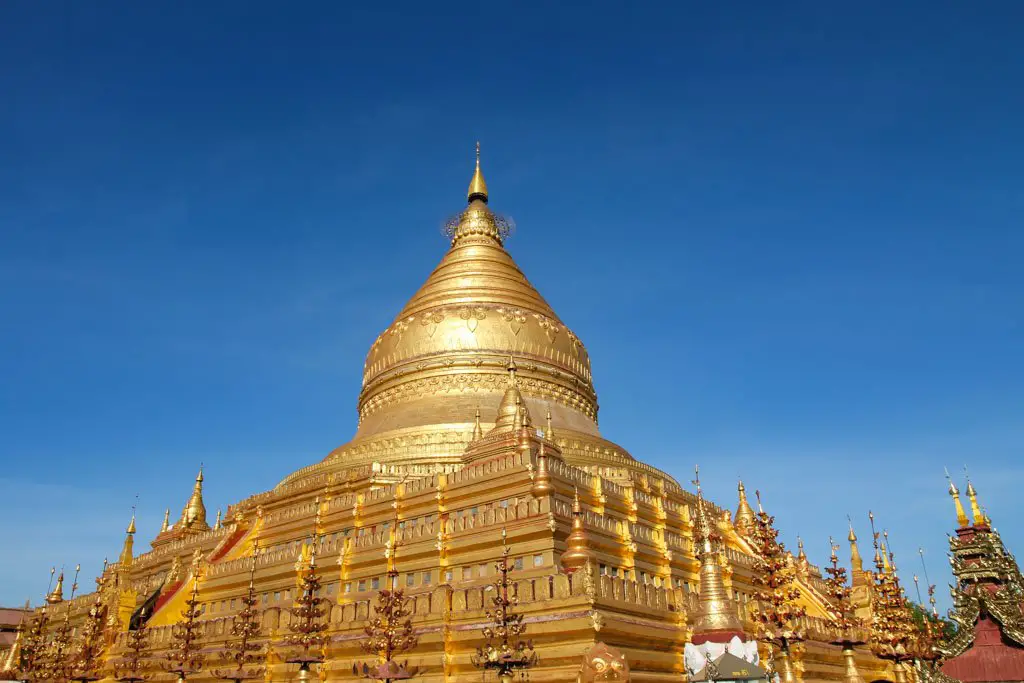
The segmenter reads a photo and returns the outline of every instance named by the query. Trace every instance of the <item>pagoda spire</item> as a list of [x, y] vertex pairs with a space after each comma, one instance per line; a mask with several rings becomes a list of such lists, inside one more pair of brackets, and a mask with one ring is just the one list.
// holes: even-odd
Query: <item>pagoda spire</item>
[[556, 438], [555, 431], [552, 424], [552, 417], [550, 409], [546, 411], [545, 422], [545, 432], [544, 436], [549, 442], [554, 443]]
[[743, 634], [743, 629], [738, 616], [731, 604], [725, 586], [721, 568], [719, 537], [709, 517], [699, 479], [699, 466], [695, 471], [694, 483], [697, 493], [695, 529], [695, 544], [700, 565], [699, 609], [693, 628], [694, 635], [702, 637], [703, 641], [711, 640], [723, 642], [728, 642], [733, 636]]
[[970, 501], [971, 513], [975, 527], [989, 525], [989, 520], [982, 510], [979, 504], [976, 490], [967, 473], [965, 465], [965, 476], [967, 480], [967, 486], [966, 491]]
[[162, 524], [161, 528], [160, 533], [166, 533], [170, 528], [169, 517], [170, 509], [165, 507], [165, 513]]
[[851, 568], [853, 573], [859, 573], [863, 572], [863, 562], [857, 543], [857, 538], [852, 525], [852, 521], [848, 516], [849, 528], [848, 540], [850, 544]]
[[744, 484], [740, 479], [737, 486], [738, 495], [738, 506], [734, 518], [734, 523], [735, 527], [745, 533], [749, 533], [752, 528], [755, 521], [755, 514], [748, 501]]
[[572, 530], [566, 539], [567, 551], [561, 555], [561, 564], [570, 573], [584, 566], [594, 558], [588, 548], [588, 543], [583, 521], [582, 508], [579, 496], [578, 488], [574, 489]]
[[481, 415], [478, 407], [475, 412], [474, 425], [471, 437], [471, 441], [476, 441], [481, 438], [483, 435], [481, 423]]
[[64, 572], [62, 568], [58, 576], [56, 584], [51, 592], [45, 598], [46, 602], [50, 604], [57, 604], [63, 601], [63, 594]]
[[953, 499], [955, 507], [958, 528], [963, 528], [971, 526], [962, 504], [960, 497], [960, 493], [953, 481], [947, 469], [946, 474], [947, 479], [949, 482], [949, 494]]
[[136, 532], [136, 508], [133, 504], [132, 511], [132, 516], [129, 524], [126, 530], [126, 535], [118, 561], [120, 567], [126, 567], [131, 565], [133, 557], [133, 548], [134, 536]]
[[527, 407], [520, 392], [517, 374], [518, 367], [511, 356], [506, 366], [508, 374], [508, 384], [499, 406], [498, 412], [492, 432], [499, 433], [504, 431], [519, 430], [523, 427], [532, 425], [532, 421]]
[[179, 525], [183, 529], [191, 528], [202, 532], [210, 528], [206, 520], [206, 510], [202, 495], [202, 489], [204, 478], [202, 465], [195, 481], [193, 491], [186, 505], [183, 509]]
[[471, 203], [475, 200], [479, 200], [485, 203], [488, 201], [488, 193], [487, 186], [482, 173], [480, 163], [480, 143], [476, 142], [476, 163], [475, 170], [470, 183], [467, 195], [467, 201]]

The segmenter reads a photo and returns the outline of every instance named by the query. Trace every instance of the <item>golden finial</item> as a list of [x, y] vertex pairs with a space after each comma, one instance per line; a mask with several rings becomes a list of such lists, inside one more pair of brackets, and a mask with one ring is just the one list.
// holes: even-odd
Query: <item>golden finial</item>
[[474, 426], [471, 437], [471, 441], [475, 441], [483, 437], [481, 422], [481, 414], [478, 407], [475, 412]]
[[514, 357], [510, 355], [508, 362], [506, 365], [506, 369], [509, 375], [509, 386], [515, 386], [517, 383], [517, 377], [516, 375], [518, 367], [514, 360]]
[[561, 561], [562, 566], [570, 573], [584, 566], [594, 558], [589, 550], [582, 515], [582, 508], [579, 496], [578, 488], [574, 487], [574, 496], [572, 508], [573, 516], [572, 529], [566, 540], [567, 550], [562, 554]]
[[478, 199], [485, 203], [488, 201], [488, 195], [487, 186], [481, 171], [480, 162], [480, 143], [476, 142], [476, 164], [474, 173], [469, 188], [466, 201], [471, 202]]
[[697, 491], [695, 530], [695, 544], [700, 565], [699, 609], [693, 628], [694, 635], [711, 631], [724, 632], [743, 633], [742, 625], [730, 600], [724, 583], [720, 558], [721, 552], [712, 526], [709, 520], [699, 478], [699, 466], [695, 466], [695, 477], [692, 481]]
[[965, 477], [967, 481], [967, 492], [969, 499], [971, 508], [971, 512], [974, 522], [974, 526], [989, 526], [989, 521], [983, 512], [979, 504], [976, 490], [970, 480], [966, 464], [964, 468]]
[[761, 499], [759, 490], [755, 490], [755, 496], [757, 503], [758, 509], [758, 513], [763, 514], [764, 512]]
[[830, 555], [830, 560], [833, 565], [834, 566], [838, 564], [838, 559], [837, 552], [839, 548], [839, 545], [835, 543], [834, 539], [829, 535]]
[[523, 428], [523, 422], [522, 403], [519, 395], [515, 396], [515, 411], [513, 419], [513, 430], [518, 433]]
[[202, 488], [204, 479], [202, 463], [196, 478], [193, 491], [183, 511], [179, 526], [183, 529], [192, 528], [196, 530], [205, 530], [209, 529], [206, 519], [206, 510], [202, 496]]
[[170, 512], [169, 508], [166, 508], [164, 517], [162, 525], [160, 532], [164, 533], [170, 530], [169, 518], [169, 512]]
[[[63, 594], [64, 572], [62, 567], [57, 579], [57, 583], [51, 592], [47, 595], [45, 599], [48, 604], [56, 604], [63, 601]], [[53, 573], [53, 569], [51, 569], [51, 578]]]
[[555, 490], [549, 475], [545, 443], [541, 440], [537, 456], [537, 465], [532, 484], [531, 492], [535, 497], [540, 498], [552, 494]]
[[853, 572], [858, 573], [863, 572], [863, 562], [857, 543], [857, 538], [852, 525], [852, 521], [848, 515], [849, 530], [848, 539], [850, 544], [851, 562], [851, 568]]
[[949, 482], [949, 495], [953, 498], [954, 502], [957, 520], [958, 528], [964, 528], [971, 525], [964, 509], [960, 498], [959, 491], [955, 485], [947, 469], [945, 470], [946, 477]]
[[889, 572], [892, 570], [891, 561], [891, 554], [888, 548], [888, 534], [887, 530], [883, 530], [883, 536], [884, 540], [882, 541], [880, 547], [882, 556], [884, 571]]
[[742, 480], [739, 480], [737, 489], [738, 493], [738, 506], [734, 518], [734, 524], [740, 530], [748, 533], [753, 527], [755, 519], [755, 514], [748, 501]]
[[132, 563], [133, 555], [133, 538], [136, 531], [136, 506], [132, 505], [132, 515], [131, 520], [126, 530], [126, 535], [118, 561], [121, 567], [127, 567]]
[[222, 510], [218, 508], [215, 521], [214, 529], [217, 530], [221, 529], [222, 523]]
[[555, 442], [555, 433], [554, 429], [552, 425], [552, 417], [550, 409], [546, 411], [545, 424], [545, 436], [547, 440], [553, 443]]

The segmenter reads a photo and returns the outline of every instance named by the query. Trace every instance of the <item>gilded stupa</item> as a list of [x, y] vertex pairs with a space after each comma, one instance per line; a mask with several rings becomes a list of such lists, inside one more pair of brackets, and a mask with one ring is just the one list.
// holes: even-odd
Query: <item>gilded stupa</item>
[[[26, 632], [25, 652], [41, 653], [56, 624], [80, 625], [102, 612], [106, 631], [105, 672], [156, 670], [174, 652], [183, 678], [210, 680], [234, 633], [247, 633], [243, 647], [269, 681], [412, 677], [435, 683], [477, 679], [481, 644], [497, 642], [493, 623], [515, 623], [518, 659], [500, 660], [540, 681], [584, 680], [603, 665], [593, 653], [615, 652], [616, 676], [645, 681], [677, 681], [685, 674], [684, 647], [699, 631], [704, 640], [756, 634], [758, 606], [759, 530], [771, 529], [771, 518], [750, 506], [741, 483], [736, 515], [682, 488], [672, 477], [636, 459], [599, 433], [597, 397], [586, 347], [531, 284], [506, 249], [509, 221], [492, 210], [478, 149], [465, 208], [447, 223], [450, 244], [439, 263], [386, 329], [373, 340], [365, 360], [355, 436], [319, 461], [289, 475], [274, 487], [230, 506], [219, 524], [208, 524], [201, 469], [176, 523], [167, 512], [162, 527], [142, 554], [133, 519], [116, 563], [106, 566], [99, 593], [52, 599]], [[896, 680], [891, 665], [863, 646], [845, 651], [835, 644], [836, 616], [820, 572], [802, 555], [798, 562], [775, 542], [777, 566], [790, 572], [786, 596], [788, 680], [840, 680], [854, 667], [865, 681]], [[389, 652], [392, 622], [409, 629], [400, 662], [388, 656], [368, 665], [366, 652]], [[41, 654], [24, 677], [48, 681], [54, 669]], [[869, 618], [872, 598], [864, 592], [852, 608]], [[772, 640], [762, 640], [760, 662], [772, 662]], [[494, 617], [495, 584], [506, 602]], [[867, 582], [864, 572], [854, 572], [854, 584]], [[153, 654], [140, 655], [143, 640]]]

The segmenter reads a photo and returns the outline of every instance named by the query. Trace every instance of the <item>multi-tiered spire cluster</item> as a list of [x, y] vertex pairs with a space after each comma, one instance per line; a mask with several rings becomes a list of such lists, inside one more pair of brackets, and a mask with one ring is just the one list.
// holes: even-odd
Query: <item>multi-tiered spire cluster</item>
[[750, 541], [756, 554], [754, 582], [757, 589], [754, 595], [757, 605], [754, 614], [758, 639], [779, 649], [780, 673], [787, 683], [794, 679], [790, 658], [792, 647], [804, 639], [798, 621], [806, 612], [798, 601], [801, 596], [796, 568], [783, 543], [778, 540], [778, 532], [774, 526], [774, 517], [765, 512], [762, 505], [759, 490], [756, 494], [758, 509]]
[[398, 573], [396, 559], [398, 545], [397, 520], [390, 527], [390, 534], [385, 551], [388, 586], [378, 592], [374, 615], [365, 627], [366, 638], [361, 644], [363, 651], [376, 657], [376, 662], [353, 665], [353, 672], [366, 678], [386, 682], [411, 678], [415, 672], [410, 669], [407, 662], [398, 662], [394, 657], [412, 650], [416, 645], [418, 640], [412, 625], [409, 599], [398, 585]]
[[213, 672], [215, 677], [239, 683], [243, 681], [262, 678], [266, 669], [258, 663], [262, 660], [261, 652], [264, 647], [255, 641], [261, 633], [260, 612], [257, 607], [257, 598], [255, 586], [255, 575], [259, 553], [258, 536], [254, 541], [250, 561], [249, 582], [246, 594], [241, 600], [241, 610], [233, 617], [230, 635], [233, 637], [224, 646], [226, 658], [233, 665], [227, 669], [217, 669]]
[[284, 641], [298, 651], [288, 658], [287, 662], [300, 664], [299, 679], [305, 681], [311, 678], [311, 665], [322, 663], [326, 657], [324, 650], [329, 639], [326, 618], [329, 600], [320, 596], [321, 580], [318, 574], [316, 560], [321, 539], [321, 507], [320, 498], [316, 497], [315, 504], [314, 528], [304, 556], [300, 554], [297, 566], [301, 591], [290, 611], [292, 617], [289, 627], [290, 633]]
[[199, 587], [201, 575], [201, 558], [197, 556], [192, 563], [192, 582], [191, 593], [185, 602], [180, 621], [173, 626], [172, 633], [173, 646], [167, 656], [166, 670], [176, 675], [179, 683], [185, 681], [190, 675], [198, 673], [202, 670], [205, 660], [200, 650], [199, 639], [202, 634], [199, 618], [202, 612], [199, 596]]
[[494, 595], [491, 599], [492, 607], [486, 611], [490, 624], [482, 629], [485, 641], [472, 658], [473, 665], [486, 671], [495, 671], [500, 683], [510, 683], [515, 672], [527, 670], [537, 664], [537, 657], [531, 641], [520, 638], [527, 628], [522, 622], [522, 614], [516, 612], [515, 608], [518, 604], [518, 586], [510, 578], [513, 568], [510, 557], [510, 549], [507, 543], [507, 532], [502, 529], [502, 555], [495, 565], [497, 577], [492, 586]]

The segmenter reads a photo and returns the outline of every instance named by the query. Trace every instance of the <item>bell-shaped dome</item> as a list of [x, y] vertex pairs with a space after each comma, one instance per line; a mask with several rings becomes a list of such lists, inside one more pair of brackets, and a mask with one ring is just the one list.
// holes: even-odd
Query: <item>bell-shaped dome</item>
[[486, 186], [478, 166], [469, 190], [469, 206], [450, 223], [451, 246], [441, 261], [387, 329], [378, 336], [367, 354], [359, 403], [359, 438], [416, 426], [471, 422], [477, 407], [497, 406], [507, 384], [506, 367], [510, 358], [516, 359], [523, 395], [537, 404], [535, 414], [552, 413], [554, 426], [596, 435], [597, 399], [592, 383], [589, 357], [584, 346], [525, 277], [503, 245], [504, 220], [488, 208]]
[[512, 372], [523, 413], [544, 421], [545, 429], [556, 435], [561, 454], [568, 462], [603, 467], [606, 473], [637, 471], [671, 481], [658, 471], [634, 460], [625, 450], [601, 437], [597, 424], [598, 403], [592, 380], [589, 356], [582, 342], [562, 321], [524, 275], [503, 245], [510, 224], [488, 207], [488, 188], [480, 168], [478, 147], [476, 168], [468, 190], [466, 208], [448, 223], [451, 245], [434, 270], [389, 326], [374, 341], [366, 357], [358, 405], [359, 423], [355, 438], [331, 452], [324, 461], [293, 473], [282, 482], [282, 486], [373, 462], [445, 468], [461, 466], [463, 453], [473, 437], [509, 420], [517, 408], [505, 400]]

